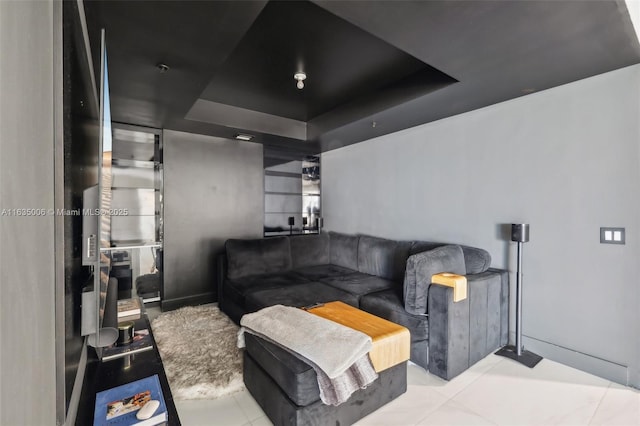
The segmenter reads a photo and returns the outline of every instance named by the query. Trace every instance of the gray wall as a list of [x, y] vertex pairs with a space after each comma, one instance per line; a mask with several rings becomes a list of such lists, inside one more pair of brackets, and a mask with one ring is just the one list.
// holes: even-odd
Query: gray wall
[[[35, 425], [56, 424], [56, 397], [54, 257], [54, 216], [9, 217], [0, 215], [0, 383], [0, 425]], [[32, 2], [0, 2], [0, 170], [0, 209], [27, 208], [54, 209], [54, 118], [53, 114], [54, 72], [54, 6], [52, 1]]]
[[163, 134], [164, 152], [164, 284], [163, 309], [171, 309], [187, 304], [202, 303], [217, 300], [215, 274], [215, 257], [222, 249], [225, 240], [229, 238], [254, 238], [262, 236], [264, 211], [263, 156], [262, 145], [201, 135], [165, 130]]
[[[623, 383], [640, 386], [640, 294], [639, 287], [640, 153], [640, 66], [634, 66], [396, 133], [323, 154], [323, 214], [326, 229], [401, 239], [424, 239], [463, 243], [485, 248], [491, 252], [494, 266], [511, 269], [512, 295], [515, 281], [515, 246], [501, 232], [501, 224], [524, 222], [531, 223], [531, 241], [524, 246], [524, 346], [545, 356]], [[627, 245], [599, 245], [600, 226], [626, 226]]]

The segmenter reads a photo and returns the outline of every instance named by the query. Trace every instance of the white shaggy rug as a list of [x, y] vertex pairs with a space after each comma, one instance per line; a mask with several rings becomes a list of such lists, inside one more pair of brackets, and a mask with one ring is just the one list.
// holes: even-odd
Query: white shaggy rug
[[178, 400], [199, 399], [212, 399], [244, 390], [242, 375], [242, 351], [236, 347], [238, 327], [216, 306], [199, 306], [197, 307], [186, 307], [160, 314], [152, 323], [152, 329], [162, 360], [174, 399]]

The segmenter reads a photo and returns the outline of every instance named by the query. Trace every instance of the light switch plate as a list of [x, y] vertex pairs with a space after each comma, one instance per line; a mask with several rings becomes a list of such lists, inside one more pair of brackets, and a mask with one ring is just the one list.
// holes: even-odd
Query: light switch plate
[[600, 243], [607, 244], [625, 244], [625, 228], [621, 227], [600, 227]]

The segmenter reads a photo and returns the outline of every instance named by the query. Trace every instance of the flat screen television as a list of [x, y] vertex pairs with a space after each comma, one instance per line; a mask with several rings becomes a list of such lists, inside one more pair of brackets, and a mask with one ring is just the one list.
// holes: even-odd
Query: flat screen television
[[[98, 209], [99, 171], [98, 163], [102, 156], [99, 145], [101, 136], [100, 85], [100, 30], [95, 35], [95, 39], [89, 36], [83, 0], [61, 2], [62, 10], [62, 68], [63, 107], [61, 112], [63, 119], [64, 210], [74, 214], [65, 214], [63, 219], [64, 249], [64, 285], [63, 312], [56, 316], [56, 331], [64, 329], [64, 337], [59, 339], [56, 333], [57, 370], [56, 375], [56, 424], [74, 425], [79, 405], [88, 365], [91, 361], [90, 355], [99, 352], [88, 346], [88, 336], [82, 334], [82, 321], [89, 319], [92, 324], [84, 329], [86, 334], [95, 334], [96, 330], [109, 324], [108, 315], [99, 320], [100, 311], [97, 297], [94, 272], [99, 271], [97, 252], [93, 252], [92, 263], [88, 262], [84, 236], [92, 234], [98, 237], [98, 216], [81, 214], [83, 208]], [[89, 307], [88, 312], [83, 313], [83, 293], [87, 289], [91, 297], [84, 296], [84, 308]], [[85, 231], [88, 222], [94, 223], [92, 232]], [[95, 200], [90, 202], [87, 195], [93, 191]], [[109, 305], [105, 297], [105, 308]], [[118, 286], [108, 286], [109, 290]]]
[[100, 348], [113, 344], [117, 338], [117, 297], [116, 292], [110, 291], [109, 278], [111, 264], [110, 251], [110, 225], [111, 219], [109, 214], [111, 195], [111, 164], [112, 136], [107, 55], [104, 28], [101, 32], [101, 46], [99, 100], [99, 116], [98, 181], [96, 185], [86, 189], [83, 195], [83, 264], [91, 267], [93, 271], [93, 279], [82, 295], [81, 335], [88, 336], [88, 344], [96, 348], [99, 357], [101, 354]]

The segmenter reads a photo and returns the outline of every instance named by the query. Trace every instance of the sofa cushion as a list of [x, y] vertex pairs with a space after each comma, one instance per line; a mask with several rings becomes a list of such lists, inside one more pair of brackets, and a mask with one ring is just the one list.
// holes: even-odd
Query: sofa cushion
[[358, 248], [358, 270], [361, 272], [393, 280], [401, 280], [403, 277], [406, 263], [409, 253], [410, 243], [391, 240], [368, 236], [360, 236]]
[[396, 287], [399, 288], [399, 284], [387, 279], [358, 272], [354, 273], [324, 278], [320, 280], [322, 282], [344, 291], [348, 292], [357, 296], [361, 296], [367, 294]]
[[466, 271], [463, 252], [461, 247], [457, 245], [446, 245], [427, 251], [418, 253], [411, 256], [407, 260], [404, 284], [404, 305], [407, 312], [418, 315], [427, 313], [428, 289], [431, 283], [431, 279], [434, 274], [445, 272], [455, 273], [461, 275], [466, 275]]
[[[491, 255], [485, 250], [480, 248], [461, 245], [464, 256], [465, 266], [467, 274], [477, 274], [482, 273], [488, 270], [491, 264]], [[440, 243], [421, 241], [415, 241], [412, 245], [409, 254], [411, 255], [429, 250], [446, 245], [445, 243]]]
[[249, 311], [256, 311], [262, 308], [279, 304], [287, 306], [299, 307], [308, 306], [318, 303], [324, 303], [339, 300], [358, 308], [358, 300], [357, 296], [322, 283], [318, 282], [310, 282], [308, 283], [270, 289], [254, 291], [246, 295], [246, 306]]
[[424, 340], [428, 339], [428, 316], [424, 315], [414, 315], [407, 312], [403, 305], [401, 292], [396, 289], [391, 290], [387, 290], [365, 295], [360, 300], [360, 309], [388, 320], [401, 325], [409, 329], [412, 342]]
[[293, 272], [286, 272], [278, 274], [257, 275], [239, 278], [240, 279], [227, 279], [225, 287], [225, 296], [227, 296], [235, 302], [242, 305], [245, 301], [246, 294], [257, 289], [263, 289], [282, 288], [288, 286], [309, 282], [308, 279]]
[[312, 281], [320, 281], [322, 278], [329, 277], [357, 272], [357, 271], [337, 265], [328, 264], [326, 265], [311, 266], [298, 269], [293, 271], [307, 278]]
[[291, 250], [292, 268], [296, 269], [305, 267], [330, 264], [329, 237], [327, 234], [316, 234], [314, 235], [302, 235], [289, 237]]
[[330, 242], [330, 263], [336, 265], [356, 270], [358, 270], [358, 236], [347, 235], [334, 232], [329, 232]]
[[490, 268], [491, 264], [491, 256], [489, 252], [483, 249], [474, 247], [465, 246], [461, 246], [461, 247], [464, 254], [466, 271], [467, 271], [467, 274], [477, 274], [485, 272]]
[[289, 241], [287, 237], [275, 237], [271, 238], [245, 240], [235, 239], [230, 239], [226, 241], [225, 246], [227, 254], [228, 264], [228, 277], [234, 279], [254, 275], [284, 272], [291, 269], [291, 258]]
[[448, 244], [436, 242], [422, 241], [414, 241], [410, 247], [409, 256], [419, 253], [431, 250]]

